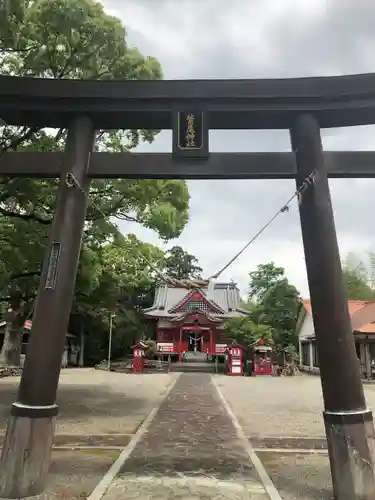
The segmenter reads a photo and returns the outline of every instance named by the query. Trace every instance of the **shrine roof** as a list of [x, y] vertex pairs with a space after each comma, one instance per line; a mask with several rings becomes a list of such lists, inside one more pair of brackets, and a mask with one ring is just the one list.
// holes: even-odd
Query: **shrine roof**
[[[237, 309], [240, 303], [240, 297], [239, 290], [236, 283], [218, 282], [215, 283], [211, 282], [210, 286], [205, 288], [199, 289], [205, 299], [218, 307], [223, 311], [219, 315], [223, 317], [242, 316], [244, 313]], [[178, 314], [171, 312], [177, 305], [181, 303], [187, 298], [191, 291], [185, 288], [181, 288], [165, 286], [159, 286], [156, 290], [153, 306], [144, 310], [145, 315], [159, 317], [170, 317]]]

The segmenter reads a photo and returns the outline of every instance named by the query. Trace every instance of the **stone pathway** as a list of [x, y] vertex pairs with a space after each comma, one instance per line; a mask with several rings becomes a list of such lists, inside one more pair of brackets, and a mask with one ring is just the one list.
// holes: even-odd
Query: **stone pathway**
[[105, 495], [104, 500], [122, 499], [127, 500], [139, 499], [156, 500], [186, 499], [193, 500], [235, 500], [239, 499], [266, 500], [268, 497], [249, 458], [243, 443], [237, 436], [233, 423], [228, 415], [208, 374], [182, 374], [171, 392], [162, 404], [147, 432], [135, 448]]

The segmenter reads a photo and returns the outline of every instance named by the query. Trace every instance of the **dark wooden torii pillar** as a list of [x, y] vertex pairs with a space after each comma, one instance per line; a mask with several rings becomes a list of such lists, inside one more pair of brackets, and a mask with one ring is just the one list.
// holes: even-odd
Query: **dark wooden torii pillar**
[[[11, 412], [0, 462], [0, 497], [11, 498], [21, 498], [36, 495], [43, 491], [46, 477], [50, 464], [56, 416], [58, 412], [56, 397], [66, 333], [68, 325], [84, 226], [87, 208], [87, 198], [90, 181], [86, 175], [95, 139], [95, 133], [91, 121], [85, 117], [76, 117], [68, 129], [68, 135], [55, 212], [44, 262], [33, 320], [31, 333], [17, 400], [12, 406]], [[72, 174], [81, 188], [74, 187], [67, 180], [67, 174]]]
[[326, 168], [322, 148], [319, 124], [313, 115], [301, 115], [296, 121], [291, 133], [292, 145], [297, 161], [297, 187], [299, 187], [306, 177], [315, 172], [315, 183], [307, 186], [300, 201], [299, 208], [313, 319], [318, 351], [324, 404], [324, 420], [325, 424], [335, 500], [373, 500], [375, 496], [375, 488], [373, 464], [374, 434], [372, 412], [367, 409], [360, 374], [360, 368], [356, 353], [342, 271]]

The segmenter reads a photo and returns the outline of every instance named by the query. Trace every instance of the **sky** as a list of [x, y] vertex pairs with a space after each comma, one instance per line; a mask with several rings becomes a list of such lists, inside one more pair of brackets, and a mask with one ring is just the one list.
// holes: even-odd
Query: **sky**
[[[216, 0], [101, 0], [107, 12], [121, 19], [127, 29], [129, 43], [137, 47], [143, 54], [156, 57], [162, 65], [165, 79], [212, 79], [273, 78], [334, 75], [375, 72], [375, 1], [369, 0]], [[294, 181], [278, 180], [220, 181], [188, 181], [191, 198], [189, 223], [180, 237], [164, 246], [153, 232], [131, 223], [121, 223], [123, 233], [132, 232], [145, 241], [168, 248], [178, 244], [197, 257], [206, 277], [217, 271], [280, 209], [295, 190]], [[297, 205], [294, 201], [289, 212], [280, 215], [255, 243], [221, 276], [222, 280], [234, 280], [245, 295], [249, 279], [248, 275], [257, 265], [272, 261], [285, 268], [287, 276], [305, 298], [309, 296]], [[375, 234], [372, 214], [375, 210], [375, 179], [337, 179], [330, 182], [340, 253], [343, 260], [350, 251], [365, 256], [368, 251], [375, 250]], [[210, 151], [217, 152], [290, 151], [288, 131], [210, 131]], [[322, 130], [323, 148], [330, 150], [375, 150], [375, 126]], [[141, 145], [138, 150], [144, 152], [171, 152], [172, 140], [170, 131], [162, 131], [151, 145]]]

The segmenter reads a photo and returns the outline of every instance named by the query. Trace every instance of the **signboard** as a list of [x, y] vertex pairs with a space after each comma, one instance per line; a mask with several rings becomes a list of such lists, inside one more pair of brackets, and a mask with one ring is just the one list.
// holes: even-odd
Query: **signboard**
[[243, 358], [242, 360], [243, 351], [242, 347], [237, 345], [235, 347], [234, 345], [229, 347], [228, 352], [228, 375], [242, 375], [243, 365]]
[[61, 250], [61, 242], [52, 242], [50, 252], [47, 274], [45, 284], [45, 289], [55, 290], [57, 276], [59, 259]]
[[157, 343], [157, 347], [160, 352], [174, 352], [174, 343], [172, 342], [170, 343]]
[[208, 126], [206, 113], [201, 110], [187, 109], [185, 110], [178, 110], [174, 112], [173, 121], [173, 153], [175, 157], [198, 159], [207, 159], [209, 154], [208, 137]]
[[218, 354], [224, 354], [226, 351], [227, 345], [225, 344], [216, 344], [215, 349], [215, 353]]

